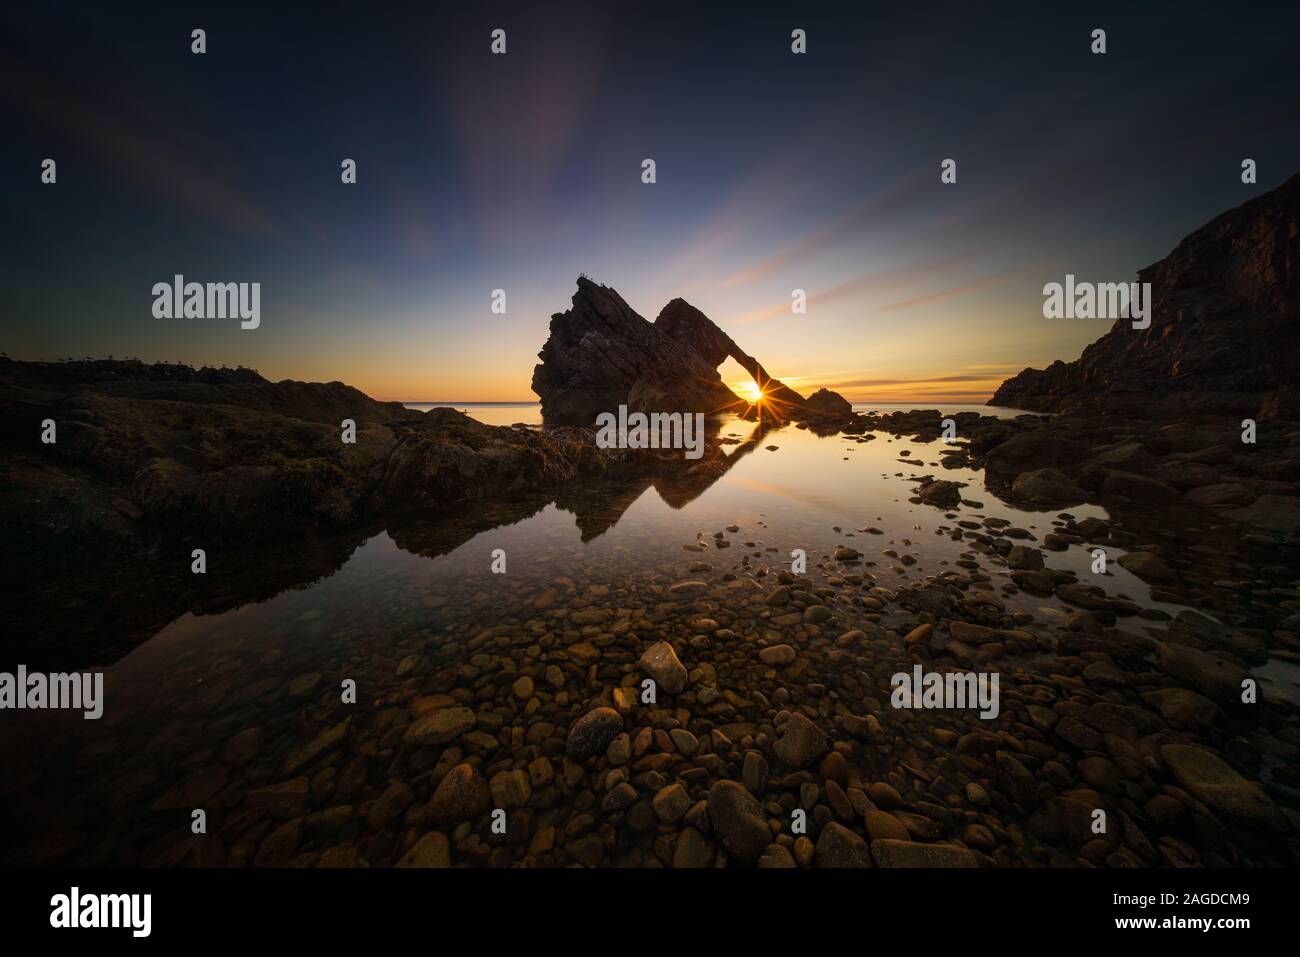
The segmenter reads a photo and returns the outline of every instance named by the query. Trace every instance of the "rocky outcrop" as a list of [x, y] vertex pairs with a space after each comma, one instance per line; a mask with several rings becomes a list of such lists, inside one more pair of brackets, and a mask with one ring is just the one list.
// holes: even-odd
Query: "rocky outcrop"
[[538, 357], [543, 361], [535, 369], [531, 387], [540, 397], [545, 421], [592, 425], [600, 412], [615, 412], [621, 404], [635, 411], [738, 411], [745, 403], [723, 384], [717, 371], [701, 355], [642, 318], [614, 291], [581, 277], [569, 311], [552, 316], [549, 337]]
[[745, 414], [751, 405], [724, 385], [716, 368], [730, 357], [747, 371], [764, 392], [766, 406], [782, 418], [850, 417], [850, 404], [830, 391], [811, 407], [801, 395], [770, 376], [760, 362], [744, 351], [703, 313], [680, 298], [670, 301], [652, 324], [639, 315], [613, 290], [580, 276], [570, 310], [552, 316], [549, 337], [538, 356], [542, 361], [534, 370], [532, 388], [540, 397], [545, 421], [590, 425], [601, 412], [614, 412], [621, 404], [633, 411], [696, 412]]
[[[381, 526], [415, 539], [412, 549], [428, 550], [409, 520], [415, 516], [445, 526], [469, 514], [468, 505], [498, 516], [518, 502], [533, 510], [554, 499], [573, 509], [586, 538], [600, 534], [650, 484], [676, 508], [702, 493], [762, 442], [763, 427], [739, 446], [724, 452], [716, 418], [706, 423], [702, 458], [686, 461], [677, 449], [600, 449], [592, 428], [560, 425], [542, 429], [488, 426], [448, 407], [420, 412], [377, 401], [342, 383], [270, 382], [255, 372], [127, 361], [19, 362], [0, 357], [0, 533], [24, 562], [5, 584], [16, 592], [31, 591], [86, 554], [101, 562], [188, 547], [259, 547]], [[53, 421], [56, 442], [41, 442], [44, 421]], [[335, 558], [303, 562], [307, 569], [333, 568]], [[355, 422], [355, 442], [343, 441], [343, 420]], [[608, 495], [587, 495], [593, 482], [609, 487]]]
[[[160, 536], [195, 536], [208, 546], [277, 541], [305, 533], [350, 529], [384, 512], [404, 509], [443, 510], [491, 497], [554, 488], [579, 476], [596, 476], [611, 468], [653, 468], [655, 457], [596, 447], [592, 430], [579, 428], [540, 430], [487, 426], [449, 408], [417, 413], [396, 403], [377, 402], [343, 383], [269, 382], [251, 370], [226, 370], [124, 361], [34, 363], [0, 359], [0, 524], [7, 541], [37, 562], [40, 556], [141, 544]], [[355, 422], [355, 442], [343, 441], [343, 420]], [[54, 443], [41, 441], [45, 421], [54, 422]]]
[[1276, 189], [1223, 214], [1185, 238], [1165, 259], [1140, 271], [1138, 281], [1151, 283], [1153, 305], [1150, 328], [1135, 331], [1129, 319], [1121, 319], [1074, 362], [1056, 361], [1045, 370], [1027, 369], [1002, 384], [988, 404], [1054, 412], [1070, 409], [1121, 414], [1150, 419], [1192, 415], [1209, 412], [1257, 417], [1300, 418], [1300, 388], [1295, 377], [1300, 357], [1300, 178], [1298, 174]]
[[[667, 304], [656, 319], [654, 325], [675, 340], [689, 347], [700, 355], [715, 369], [728, 358], [734, 359], [751, 377], [760, 388], [768, 401], [798, 409], [805, 406], [806, 400], [799, 394], [771, 376], [759, 362], [741, 349], [738, 345], [699, 310], [680, 298], [675, 298]], [[847, 414], [852, 410], [846, 401], [842, 413]], [[823, 389], [823, 393], [841, 398]]]

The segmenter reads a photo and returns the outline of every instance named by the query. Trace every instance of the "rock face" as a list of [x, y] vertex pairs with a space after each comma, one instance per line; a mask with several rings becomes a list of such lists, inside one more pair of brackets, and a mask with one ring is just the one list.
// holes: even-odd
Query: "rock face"
[[1221, 215], [1183, 240], [1165, 259], [1140, 271], [1138, 281], [1151, 283], [1153, 305], [1150, 328], [1134, 330], [1129, 319], [1121, 319], [1073, 363], [1057, 361], [1044, 370], [1027, 369], [1002, 384], [988, 404], [1042, 411], [1082, 409], [1152, 418], [1211, 412], [1292, 419], [1300, 416], [1300, 390], [1294, 374], [1300, 355], [1300, 174], [1274, 190]]
[[543, 362], [535, 368], [531, 387], [540, 396], [545, 421], [592, 425], [600, 412], [615, 412], [620, 404], [632, 411], [736, 411], [745, 404], [723, 384], [717, 371], [697, 352], [638, 315], [615, 291], [580, 277], [570, 310], [552, 316], [549, 337], [538, 356]]
[[[487, 426], [447, 407], [423, 413], [373, 399], [342, 383], [269, 382], [253, 370], [201, 368], [135, 361], [19, 362], [0, 357], [0, 518], [7, 540], [26, 556], [27, 573], [39, 581], [43, 567], [66, 568], [67, 555], [92, 548], [100, 555], [151, 548], [159, 538], [201, 538], [211, 545], [262, 544], [359, 527], [380, 515], [415, 510], [443, 512], [483, 500], [558, 487], [580, 477], [605, 476], [613, 466], [630, 474], [658, 468], [653, 456], [597, 447], [593, 430], [563, 426], [546, 430]], [[41, 422], [55, 422], [58, 442], [43, 444]], [[354, 422], [355, 442], [343, 441], [343, 420]]]
[[[353, 527], [387, 508], [445, 508], [522, 488], [542, 488], [600, 472], [623, 451], [597, 449], [590, 430], [562, 428], [546, 432], [483, 425], [450, 408], [421, 413], [374, 400], [342, 383], [269, 382], [252, 370], [201, 369], [136, 361], [18, 362], [0, 358], [0, 511], [10, 520], [10, 532], [39, 551], [58, 529], [62, 538], [127, 539], [142, 525], [202, 534], [209, 542], [270, 541], [300, 534], [304, 528], [327, 530]], [[49, 418], [57, 424], [57, 444], [41, 444], [41, 422]], [[355, 443], [342, 441], [343, 420], [355, 422]]]
[[598, 413], [616, 411], [621, 404], [641, 412], [745, 412], [750, 406], [723, 383], [716, 369], [728, 356], [745, 368], [775, 406], [787, 414], [847, 415], [852, 411], [844, 399], [829, 391], [811, 408], [803, 397], [775, 379], [704, 314], [680, 298], [670, 301], [652, 324], [631, 309], [616, 291], [580, 276], [570, 310], [552, 316], [549, 337], [538, 356], [542, 361], [534, 370], [532, 389], [539, 395], [546, 422], [592, 425]]
[[[699, 310], [677, 297], [667, 304], [656, 319], [654, 325], [676, 341], [688, 346], [700, 355], [715, 369], [727, 358], [732, 358], [749, 373], [754, 381], [771, 400], [797, 408], [810, 402], [778, 380], [771, 377], [760, 363], [741, 349], [738, 345]], [[844, 403], [844, 409], [836, 409], [831, 402], [826, 410], [846, 413], [852, 409], [838, 394], [822, 389], [819, 394], [837, 399]]]

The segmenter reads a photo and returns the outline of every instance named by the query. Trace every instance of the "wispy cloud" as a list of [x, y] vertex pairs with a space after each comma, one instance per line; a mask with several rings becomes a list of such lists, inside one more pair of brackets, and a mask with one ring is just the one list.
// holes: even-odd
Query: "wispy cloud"
[[145, 189], [159, 194], [176, 204], [244, 235], [267, 235], [275, 233], [275, 227], [267, 215], [230, 184], [114, 114], [101, 103], [93, 103], [7, 56], [0, 55], [0, 96], [13, 107], [30, 111], [39, 122], [84, 150], [107, 167]]

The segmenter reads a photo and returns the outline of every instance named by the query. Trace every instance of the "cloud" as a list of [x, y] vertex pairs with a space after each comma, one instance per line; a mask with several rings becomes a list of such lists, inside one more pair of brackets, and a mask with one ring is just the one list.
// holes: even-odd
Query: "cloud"
[[84, 150], [102, 164], [145, 189], [160, 194], [173, 203], [245, 235], [270, 235], [277, 231], [268, 217], [234, 188], [204, 168], [189, 162], [171, 149], [112, 114], [99, 103], [91, 103], [71, 91], [57, 87], [53, 82], [5, 55], [0, 58], [0, 94], [12, 106], [29, 111], [37, 121]]

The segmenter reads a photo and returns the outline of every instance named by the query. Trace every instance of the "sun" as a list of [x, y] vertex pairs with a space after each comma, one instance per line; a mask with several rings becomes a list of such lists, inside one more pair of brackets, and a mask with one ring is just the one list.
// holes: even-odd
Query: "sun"
[[760, 387], [755, 383], [751, 381], [742, 385], [738, 391], [741, 396], [752, 404], [756, 404], [763, 399], [764, 394]]

